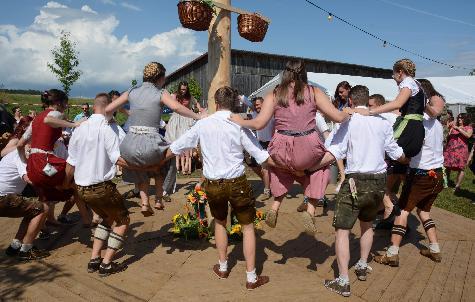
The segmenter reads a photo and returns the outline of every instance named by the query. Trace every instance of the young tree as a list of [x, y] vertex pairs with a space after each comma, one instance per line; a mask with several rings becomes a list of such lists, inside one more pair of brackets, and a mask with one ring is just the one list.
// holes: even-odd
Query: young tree
[[78, 56], [79, 54], [76, 49], [76, 43], [70, 40], [70, 33], [63, 31], [61, 33], [60, 42], [59, 46], [54, 48], [51, 52], [53, 56], [53, 63], [47, 63], [48, 67], [51, 71], [58, 79], [62, 85], [64, 92], [68, 95], [73, 85], [80, 77], [83, 72], [78, 69], [79, 61]]
[[468, 74], [471, 76], [475, 76], [475, 69], [474, 69]]

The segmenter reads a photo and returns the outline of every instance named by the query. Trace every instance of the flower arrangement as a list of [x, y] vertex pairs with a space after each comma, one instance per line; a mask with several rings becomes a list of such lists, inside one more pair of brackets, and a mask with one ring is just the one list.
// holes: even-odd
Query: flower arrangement
[[[232, 240], [236, 240], [238, 241], [242, 239], [242, 227], [237, 220], [236, 216], [232, 215], [231, 221], [231, 225], [228, 229], [229, 238]], [[256, 229], [260, 229], [262, 224], [262, 221], [264, 221], [266, 217], [266, 214], [259, 210], [256, 210], [256, 216], [254, 220], [254, 224]]]
[[[205, 192], [198, 187], [187, 194], [187, 205], [185, 206], [186, 214], [181, 214], [179, 213], [173, 216], [172, 221], [174, 225], [172, 231], [175, 235], [184, 237], [186, 240], [191, 239], [210, 238], [210, 232], [206, 216], [205, 209], [207, 202], [207, 197]], [[190, 206], [193, 210], [191, 212]]]

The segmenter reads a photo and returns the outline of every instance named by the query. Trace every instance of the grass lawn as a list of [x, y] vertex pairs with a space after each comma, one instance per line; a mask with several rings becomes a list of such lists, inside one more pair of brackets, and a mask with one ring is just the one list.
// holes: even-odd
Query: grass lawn
[[[466, 173], [462, 184], [459, 192], [457, 192], [454, 196], [454, 192], [452, 187], [443, 190], [439, 195], [435, 203], [435, 206], [452, 212], [466, 217], [471, 219], [475, 219], [475, 177], [473, 173], [467, 168], [465, 171]], [[456, 174], [452, 172], [451, 178], [455, 181]]]

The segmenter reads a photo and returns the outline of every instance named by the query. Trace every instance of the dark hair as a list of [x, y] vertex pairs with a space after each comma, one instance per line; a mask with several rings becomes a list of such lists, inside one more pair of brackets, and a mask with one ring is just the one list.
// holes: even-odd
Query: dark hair
[[426, 79], [417, 79], [417, 80], [421, 85], [422, 89], [426, 96], [426, 97], [430, 98], [434, 96], [438, 96], [445, 100], [443, 96], [435, 89], [430, 81]]
[[352, 87], [349, 93], [349, 97], [352, 101], [354, 105], [363, 106], [367, 105], [368, 104], [369, 96], [369, 89], [365, 86], [361, 85], [357, 85], [353, 87]]
[[380, 94], [374, 94], [370, 96], [369, 99], [373, 99], [375, 100], [375, 104], [378, 106], [384, 105], [386, 102], [385, 97]]
[[470, 116], [466, 113], [461, 113], [457, 116], [456, 123], [458, 127], [459, 125], [458, 121], [460, 117], [461, 119], [462, 117], [462, 119], [464, 123], [464, 125], [470, 125], [471, 121], [470, 120]]
[[260, 97], [256, 97], [251, 100], [251, 101], [254, 106], [257, 100], [258, 102], [258, 100], [262, 102], [264, 101], [264, 98], [259, 96]]
[[220, 107], [224, 109], [228, 109], [232, 111], [233, 111], [238, 96], [235, 90], [228, 86], [223, 86], [216, 91], [214, 96], [216, 105], [218, 103]]
[[23, 116], [19, 121], [12, 135], [9, 139], [10, 140], [14, 138], [19, 139], [20, 139], [25, 132], [28, 127], [33, 119], [33, 118], [27, 115], [28, 116]]
[[12, 106], [12, 110], [13, 114], [15, 114], [17, 109], [21, 109], [20, 110], [22, 109], [18, 106], [14, 106], [13, 108]]
[[[346, 90], [350, 90], [352, 86], [346, 81], [341, 81], [337, 86], [335, 90], [334, 96], [334, 100], [333, 104], [337, 109], [339, 104], [339, 102], [343, 100], [340, 99], [339, 93], [339, 89], [343, 87]], [[344, 101], [346, 101], [345, 99]]]
[[120, 97], [121, 94], [117, 91], [115, 90], [111, 90], [108, 94], [111, 99], [114, 95], [115, 96]]
[[274, 90], [274, 95], [279, 105], [285, 108], [289, 105], [288, 101], [290, 84], [294, 83], [293, 92], [292, 94], [294, 98], [297, 105], [301, 105], [304, 103], [305, 89], [308, 82], [307, 78], [307, 74], [304, 61], [300, 60], [291, 60], [286, 63], [286, 66], [282, 74], [281, 84], [277, 86]]
[[144, 67], [143, 74], [143, 82], [149, 82], [154, 84], [163, 77], [165, 76], [166, 71], [165, 67], [161, 64], [157, 62], [150, 62]]
[[42, 94], [41, 99], [42, 103], [47, 106], [50, 106], [54, 104], [63, 104], [67, 102], [68, 101], [68, 97], [64, 91], [56, 89], [51, 89], [47, 91], [46, 91]]
[[83, 103], [82, 106], [87, 106], [89, 109], [90, 105], [87, 103]]
[[[191, 100], [192, 97], [190, 92], [189, 85], [187, 81], [180, 81], [177, 87], [176, 95], [176, 99], [181, 102], [183, 100]], [[181, 87], [184, 86], [186, 87], [186, 92], [184, 93], [181, 92]]]

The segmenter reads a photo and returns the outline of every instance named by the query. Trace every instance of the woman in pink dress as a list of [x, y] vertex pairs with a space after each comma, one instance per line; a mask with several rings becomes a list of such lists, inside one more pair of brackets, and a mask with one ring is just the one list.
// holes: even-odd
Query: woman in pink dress
[[283, 72], [281, 84], [275, 88], [273, 92], [266, 96], [260, 113], [254, 120], [244, 120], [237, 114], [230, 117], [233, 121], [244, 127], [252, 129], [262, 129], [274, 115], [276, 132], [269, 145], [268, 151], [273, 159], [281, 166], [286, 166], [288, 170], [270, 169], [270, 186], [274, 200], [271, 210], [267, 213], [266, 222], [272, 229], [276, 226], [278, 211], [285, 196], [296, 180], [304, 187], [304, 194], [309, 197], [307, 211], [302, 214], [303, 223], [307, 232], [312, 233], [316, 231], [313, 219], [317, 200], [324, 196], [330, 169], [327, 168], [303, 175], [297, 173], [311, 168], [322, 159], [326, 150], [316, 130], [315, 115], [318, 109], [331, 120], [340, 123], [348, 118], [348, 114], [337, 110], [332, 104], [329, 99], [320, 89], [308, 85], [304, 62], [300, 61], [288, 61]]
[[458, 171], [458, 174], [455, 187], [455, 192], [459, 189], [464, 177], [464, 171], [468, 161], [469, 154], [468, 141], [473, 134], [473, 130], [468, 119], [468, 115], [464, 113], [458, 114], [458, 116], [455, 124], [451, 124], [444, 152], [444, 165], [447, 169], [448, 179], [450, 179], [450, 171]]

